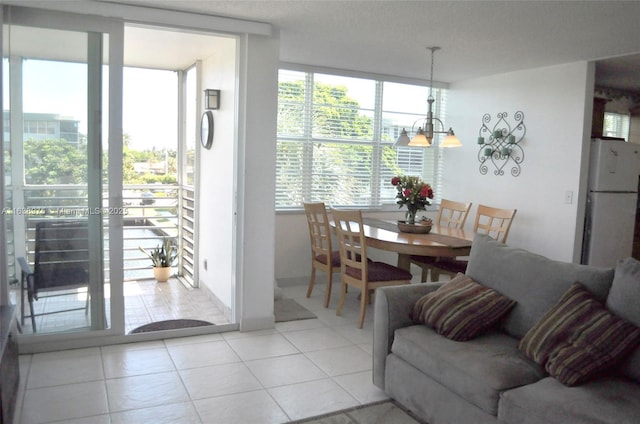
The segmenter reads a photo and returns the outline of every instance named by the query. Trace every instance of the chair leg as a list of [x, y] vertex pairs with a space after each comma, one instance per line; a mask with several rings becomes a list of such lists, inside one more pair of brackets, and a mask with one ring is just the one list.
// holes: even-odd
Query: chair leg
[[427, 279], [427, 275], [429, 271], [429, 269], [427, 266], [423, 265], [421, 265], [421, 282], [424, 283], [425, 283]]
[[361, 298], [360, 314], [359, 315], [358, 327], [360, 330], [363, 326], [367, 306], [369, 302], [370, 297], [369, 292], [369, 290], [365, 288], [366, 289], [362, 289]]
[[33, 333], [36, 333], [37, 332], [33, 304], [33, 299], [31, 295], [29, 295], [28, 298], [30, 309], [31, 319], [32, 325], [32, 329]]
[[324, 308], [328, 308], [330, 301], [332, 285], [332, 280], [333, 274], [331, 269], [327, 274], [327, 281], [325, 293]]
[[345, 300], [347, 292], [347, 284], [343, 281], [341, 285], [341, 292], [338, 305], [336, 309], [336, 315], [339, 316], [341, 315]]
[[316, 269], [313, 265], [309, 284], [306, 296], [308, 299], [312, 293], [315, 282], [316, 274]]
[[431, 268], [431, 282], [435, 282], [439, 281], [440, 276], [440, 272], [436, 269], [435, 268]]

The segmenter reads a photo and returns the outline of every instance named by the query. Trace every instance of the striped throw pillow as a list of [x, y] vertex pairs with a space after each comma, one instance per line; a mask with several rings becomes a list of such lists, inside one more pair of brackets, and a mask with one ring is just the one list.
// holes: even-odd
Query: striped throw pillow
[[433, 328], [437, 333], [455, 341], [467, 341], [492, 327], [517, 303], [494, 290], [479, 284], [466, 275], [460, 273], [451, 280], [436, 290], [425, 295], [416, 302], [413, 309], [412, 317], [415, 323], [421, 323]]
[[525, 355], [545, 368], [549, 374], [568, 386], [574, 386], [584, 382], [617, 363], [635, 347], [640, 340], [640, 329], [627, 321], [610, 313], [581, 283], [574, 283], [560, 299], [557, 304], [544, 314], [537, 324], [528, 331], [519, 343], [519, 348]]

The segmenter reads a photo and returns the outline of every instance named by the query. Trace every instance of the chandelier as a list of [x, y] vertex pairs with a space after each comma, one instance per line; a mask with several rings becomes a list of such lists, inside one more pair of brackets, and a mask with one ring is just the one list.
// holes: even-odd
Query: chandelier
[[[430, 80], [429, 85], [429, 94], [427, 100], [428, 106], [428, 110], [426, 118], [417, 120], [413, 125], [411, 131], [416, 134], [410, 139], [408, 134], [405, 128], [403, 128], [400, 135], [396, 141], [394, 146], [425, 147], [430, 147], [433, 143], [434, 134], [447, 134], [440, 144], [440, 147], [458, 147], [462, 145], [460, 141], [456, 136], [452, 128], [447, 131], [444, 130], [444, 123], [436, 117], [433, 117], [432, 106], [435, 100], [432, 94], [433, 86], [433, 77], [434, 55], [435, 51], [440, 50], [440, 47], [427, 47], [431, 52]], [[434, 121], [439, 123], [441, 130], [434, 130]]]

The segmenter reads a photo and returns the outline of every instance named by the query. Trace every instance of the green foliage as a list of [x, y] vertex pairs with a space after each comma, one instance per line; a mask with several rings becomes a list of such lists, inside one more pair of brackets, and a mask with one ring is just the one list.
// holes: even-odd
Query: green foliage
[[151, 259], [153, 267], [169, 267], [173, 265], [178, 257], [179, 251], [177, 247], [171, 239], [165, 238], [161, 244], [149, 251], [140, 246], [139, 249]]
[[[336, 86], [315, 82], [313, 94], [314, 107], [312, 119], [313, 124], [313, 136], [317, 138], [348, 139], [370, 140], [373, 136], [373, 128], [372, 119], [359, 113], [360, 104], [348, 96], [347, 88], [343, 86]], [[305, 98], [304, 81], [292, 81], [290, 82], [280, 82], [279, 87], [278, 133], [302, 136], [305, 113], [301, 105]]]
[[25, 174], [25, 180], [27, 184], [86, 184], [87, 168], [87, 151], [84, 145], [77, 146], [62, 139], [36, 140], [30, 139], [24, 142]]

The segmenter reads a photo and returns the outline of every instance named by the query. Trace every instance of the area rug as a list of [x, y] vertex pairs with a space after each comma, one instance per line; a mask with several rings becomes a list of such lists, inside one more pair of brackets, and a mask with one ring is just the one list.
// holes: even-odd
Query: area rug
[[205, 321], [189, 319], [176, 319], [172, 320], [167, 320], [155, 322], [138, 327], [131, 331], [130, 334], [157, 331], [178, 329], [195, 327], [204, 326], [210, 326], [215, 324]]
[[332, 413], [290, 422], [296, 424], [392, 424], [422, 424], [422, 422], [413, 417], [401, 407], [391, 400], [388, 400], [355, 407]]
[[274, 300], [274, 313], [276, 322], [283, 322], [317, 318], [317, 316], [292, 299], [286, 298]]

